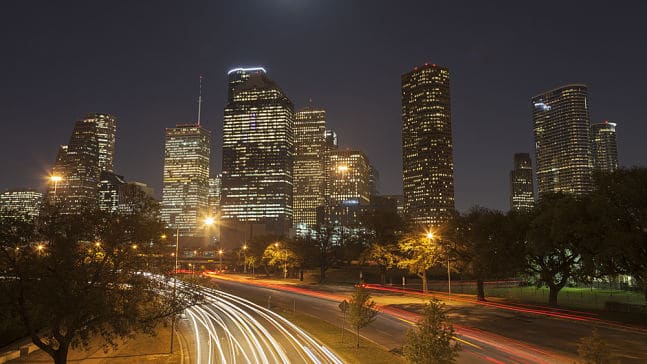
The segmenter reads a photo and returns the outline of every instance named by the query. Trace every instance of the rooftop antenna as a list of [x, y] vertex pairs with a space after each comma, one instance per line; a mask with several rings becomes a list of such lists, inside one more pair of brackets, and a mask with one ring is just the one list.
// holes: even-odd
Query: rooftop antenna
[[200, 75], [199, 78], [199, 89], [198, 106], [197, 125], [199, 126], [201, 122], [201, 107], [203, 99], [202, 98], [202, 89], [203, 75]]

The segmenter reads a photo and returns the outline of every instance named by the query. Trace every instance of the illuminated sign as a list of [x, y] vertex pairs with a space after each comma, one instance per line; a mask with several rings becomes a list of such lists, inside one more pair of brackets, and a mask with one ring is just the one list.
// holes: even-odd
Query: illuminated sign
[[536, 102], [538, 103], [534, 103], [534, 107], [536, 108], [540, 108], [543, 110], [541, 111], [546, 111], [551, 110], [551, 107], [542, 102]]
[[238, 67], [240, 68], [235, 68], [228, 71], [228, 75], [235, 72], [242, 71], [262, 71], [263, 73], [267, 73], [265, 69], [262, 67], [258, 67], [244, 68]]

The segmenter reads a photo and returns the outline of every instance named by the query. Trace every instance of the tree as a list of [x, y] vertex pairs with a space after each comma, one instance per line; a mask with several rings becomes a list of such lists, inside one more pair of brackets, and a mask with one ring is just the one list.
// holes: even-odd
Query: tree
[[398, 263], [399, 267], [407, 269], [422, 279], [422, 289], [424, 293], [428, 293], [427, 274], [427, 270], [440, 262], [443, 255], [443, 250], [441, 246], [431, 239], [422, 234], [414, 232], [406, 235], [397, 245], [402, 255]]
[[596, 241], [600, 239], [594, 216], [589, 215], [587, 209], [587, 199], [566, 194], [556, 193], [543, 196], [534, 208], [534, 213], [527, 235], [527, 256], [529, 273], [539, 276], [537, 284], [545, 284], [549, 289], [549, 305], [556, 306], [559, 291], [571, 280], [586, 281], [595, 276], [596, 272], [592, 257], [596, 256], [598, 252]]
[[318, 263], [320, 270], [319, 284], [326, 282], [326, 272], [330, 266], [332, 259], [333, 242], [334, 228], [330, 225], [318, 225], [316, 228], [316, 235], [312, 241], [314, 244], [317, 251], [318, 259]]
[[363, 226], [367, 228], [369, 232], [365, 238], [370, 244], [360, 255], [360, 259], [364, 262], [373, 262], [377, 264], [380, 272], [380, 284], [386, 284], [386, 271], [396, 265], [396, 256], [395, 252], [397, 249], [396, 243], [403, 228], [404, 224], [400, 216], [394, 212], [377, 210], [373, 210], [366, 213], [361, 217]]
[[357, 342], [356, 347], [358, 347], [359, 349], [360, 329], [366, 326], [375, 320], [375, 316], [377, 315], [376, 304], [371, 298], [370, 292], [360, 284], [357, 284], [354, 291], [349, 300], [347, 305], [341, 304], [340, 308], [343, 312], [346, 307], [347, 318], [351, 327], [356, 330], [357, 336]]
[[452, 338], [454, 335], [454, 330], [452, 325], [447, 319], [444, 305], [438, 299], [432, 299], [424, 308], [422, 315], [415, 328], [407, 331], [407, 342], [403, 350], [406, 358], [409, 362], [422, 364], [431, 363], [454, 363], [461, 349], [460, 344], [456, 342], [452, 343]]
[[509, 218], [500, 212], [480, 207], [474, 207], [466, 214], [462, 216], [457, 214], [449, 224], [451, 228], [447, 230], [455, 230], [457, 234], [455, 244], [446, 244], [453, 255], [457, 256], [462, 271], [470, 273], [476, 279], [477, 287], [477, 300], [485, 301], [484, 281], [489, 278], [505, 278], [522, 270], [523, 266], [518, 263], [523, 261], [524, 255], [524, 245], [515, 239]]
[[296, 267], [300, 265], [300, 259], [293, 250], [289, 249], [284, 243], [275, 242], [267, 246], [263, 254], [263, 259], [267, 265], [276, 267], [281, 268], [284, 272], [285, 277], [287, 277], [287, 274], [290, 268]]
[[246, 252], [247, 258], [249, 263], [255, 263], [254, 267], [258, 267], [262, 265], [264, 269], [267, 276], [270, 274], [268, 265], [267, 264], [267, 260], [263, 259], [264, 254], [266, 249], [269, 245], [274, 243], [278, 241], [283, 241], [285, 237], [278, 235], [274, 235], [271, 234], [267, 235], [256, 235], [251, 238], [246, 244], [247, 247]]
[[615, 359], [611, 353], [610, 348], [606, 341], [601, 338], [596, 327], [594, 328], [591, 336], [581, 338], [578, 342], [578, 348], [577, 350], [582, 364], [612, 364], [620, 362]]
[[603, 246], [607, 248], [603, 253], [602, 269], [607, 273], [613, 274], [617, 273], [631, 275], [642, 290], [647, 301], [647, 187], [647, 168], [632, 168], [630, 169], [620, 169], [612, 173], [603, 173], [597, 174], [595, 180], [596, 189], [592, 197], [597, 207], [596, 211], [600, 217], [600, 235], [604, 236]]
[[[37, 221], [18, 223], [11, 219], [0, 218], [0, 275], [5, 277], [0, 284], [0, 310], [20, 317], [33, 342], [58, 364], [66, 363], [69, 348], [88, 348], [91, 338], [103, 337], [105, 347], [116, 347], [116, 339], [128, 337], [136, 332], [154, 334], [156, 326], [189, 305], [199, 302], [201, 298], [191, 285], [181, 285], [175, 296], [171, 294], [172, 283], [168, 275], [172, 268], [170, 253], [160, 245], [161, 224], [149, 215], [137, 213], [121, 214], [110, 214], [90, 209], [78, 215], [63, 214], [60, 206], [46, 206]], [[148, 260], [140, 248], [148, 244], [151, 253], [161, 259]], [[150, 277], [145, 271], [155, 275]]]
[[397, 262], [397, 253], [396, 255], [397, 246], [393, 244], [384, 245], [373, 243], [366, 249], [364, 251], [360, 257], [360, 260], [365, 263], [368, 262], [373, 262], [378, 265], [380, 273], [380, 280], [381, 284], [386, 284], [386, 276], [387, 270], [395, 266]]

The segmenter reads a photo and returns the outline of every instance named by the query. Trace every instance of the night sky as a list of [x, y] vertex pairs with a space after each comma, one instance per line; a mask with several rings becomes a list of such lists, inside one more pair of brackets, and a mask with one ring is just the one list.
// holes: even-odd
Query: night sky
[[535, 1], [487, 2], [412, 1], [288, 0], [240, 1], [89, 1], [77, 2], [31, 1], [5, 1], [0, 6], [0, 124], [0, 190], [17, 187], [41, 188], [60, 144], [67, 144], [74, 122], [88, 112], [112, 113], [118, 117], [116, 171], [128, 180], [149, 183], [161, 195], [164, 128], [196, 120], [199, 74], [206, 76], [202, 124], [213, 132], [212, 168], [220, 169], [222, 121], [226, 95], [226, 71], [233, 67], [262, 65], [299, 108], [309, 100], [328, 111], [328, 126], [336, 130], [342, 147], [363, 149], [381, 174], [381, 193], [401, 194], [400, 75], [425, 62], [441, 64], [450, 68], [457, 209], [464, 210], [475, 204], [507, 211], [509, 188], [508, 176], [514, 152], [531, 152], [534, 156], [530, 97], [565, 83], [583, 82], [589, 86], [592, 123], [607, 120], [618, 122], [618, 146], [621, 165], [645, 165], [647, 86], [647, 7], [639, 2], [605, 2], [597, 6], [588, 1]]

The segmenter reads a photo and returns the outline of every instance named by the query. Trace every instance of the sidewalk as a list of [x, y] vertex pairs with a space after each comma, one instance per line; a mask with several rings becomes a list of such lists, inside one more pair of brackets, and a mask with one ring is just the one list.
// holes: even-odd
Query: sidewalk
[[[187, 323], [178, 319], [177, 332], [174, 347], [174, 353], [170, 355], [170, 326], [166, 327], [160, 326], [156, 336], [140, 334], [119, 344], [116, 350], [109, 349], [106, 353], [99, 345], [99, 340], [95, 340], [88, 351], [80, 349], [70, 349], [68, 363], [98, 364], [160, 363], [159, 364], [191, 363], [190, 359], [193, 348], [193, 342], [192, 333]], [[12, 364], [23, 363], [52, 363], [51, 357], [41, 350], [37, 350], [20, 359], [16, 359], [8, 362]]]

